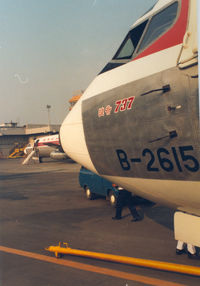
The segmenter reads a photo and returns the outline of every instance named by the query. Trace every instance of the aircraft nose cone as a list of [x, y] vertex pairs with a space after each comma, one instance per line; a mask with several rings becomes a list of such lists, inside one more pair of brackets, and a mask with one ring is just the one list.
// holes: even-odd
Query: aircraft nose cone
[[91, 160], [85, 140], [81, 110], [81, 101], [80, 99], [69, 113], [63, 122], [61, 126], [60, 133], [60, 138], [62, 147], [65, 153], [71, 158], [75, 161], [87, 168], [94, 171], [95, 172], [96, 170]]

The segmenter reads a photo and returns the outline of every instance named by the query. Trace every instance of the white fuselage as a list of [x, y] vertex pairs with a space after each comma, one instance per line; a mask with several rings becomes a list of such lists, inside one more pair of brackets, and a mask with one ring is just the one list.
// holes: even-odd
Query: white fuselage
[[[100, 96], [105, 93], [124, 86], [129, 83], [144, 80], [152, 75], [160, 73], [177, 67], [178, 62], [183, 52], [183, 42], [129, 62], [119, 67], [100, 74], [95, 78], [73, 109], [66, 118], [63, 123], [60, 130], [61, 142], [64, 150], [71, 158], [92, 171], [98, 174], [98, 171], [90, 155], [90, 151], [87, 144], [83, 121], [82, 107], [84, 102], [91, 98]], [[145, 197], [154, 201], [168, 205], [187, 212], [200, 215], [200, 180], [185, 180], [158, 178], [142, 178], [113, 175], [108, 175], [103, 172], [103, 176], [113, 182], [133, 192], [138, 195]], [[172, 1], [160, 1], [149, 14], [154, 13], [167, 3]], [[188, 17], [188, 22], [196, 17], [193, 15], [195, 7], [190, 0], [190, 14]], [[135, 25], [143, 21], [148, 14], [139, 19]], [[98, 153], [98, 141], [96, 144]], [[105, 140], [105, 149], [106, 147], [106, 138]], [[104, 136], [102, 133], [100, 136]]]
[[[36, 150], [37, 148], [38, 154], [39, 152], [39, 157], [50, 157], [51, 152], [56, 150], [56, 148], [60, 146], [59, 137], [59, 136], [57, 133], [56, 135], [52, 135], [46, 136], [41, 137], [35, 140], [34, 139], [34, 144], [29, 143], [27, 147], [25, 148], [24, 153], [27, 154], [31, 153], [35, 147]], [[49, 144], [51, 145], [48, 145]]]

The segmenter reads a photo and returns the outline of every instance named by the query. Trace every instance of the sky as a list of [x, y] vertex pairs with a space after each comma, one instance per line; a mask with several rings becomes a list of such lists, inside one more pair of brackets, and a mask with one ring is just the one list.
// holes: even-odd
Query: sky
[[52, 124], [61, 124], [68, 112], [69, 107], [68, 100], [74, 95], [85, 89], [113, 56], [133, 23], [158, 0], [42, 0], [38, 1], [32, 0], [0, 0], [0, 117], [0, 124], [12, 121], [21, 125], [26, 124], [48, 124], [48, 118], [47, 105], [51, 105], [50, 116]]

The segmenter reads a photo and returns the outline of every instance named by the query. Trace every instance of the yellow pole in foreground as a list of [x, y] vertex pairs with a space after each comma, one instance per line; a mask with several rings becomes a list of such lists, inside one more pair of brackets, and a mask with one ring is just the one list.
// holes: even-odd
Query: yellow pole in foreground
[[196, 267], [192, 266], [178, 264], [163, 262], [151, 260], [136, 258], [121, 256], [109, 254], [93, 252], [73, 249], [69, 248], [67, 243], [63, 243], [63, 247], [61, 247], [61, 243], [60, 242], [58, 246], [51, 246], [45, 249], [48, 251], [53, 252], [54, 252], [56, 257], [59, 257], [59, 254], [67, 254], [76, 256], [80, 256], [92, 258], [106, 261], [110, 261], [125, 264], [138, 266], [156, 269], [161, 270], [174, 272], [187, 274], [191, 275], [200, 276], [200, 267]]

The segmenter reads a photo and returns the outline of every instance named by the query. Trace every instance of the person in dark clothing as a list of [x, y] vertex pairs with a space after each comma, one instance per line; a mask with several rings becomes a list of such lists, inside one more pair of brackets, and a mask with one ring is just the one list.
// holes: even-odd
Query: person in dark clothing
[[119, 220], [123, 217], [121, 216], [123, 208], [123, 207], [127, 206], [128, 207], [130, 211], [132, 216], [133, 216], [133, 220], [131, 221], [137, 221], [141, 219], [141, 218], [136, 209], [134, 205], [134, 199], [131, 192], [130, 192], [126, 190], [122, 189], [121, 191], [120, 189], [117, 199], [116, 208], [116, 212], [115, 217], [113, 217], [111, 218], [115, 220]]

